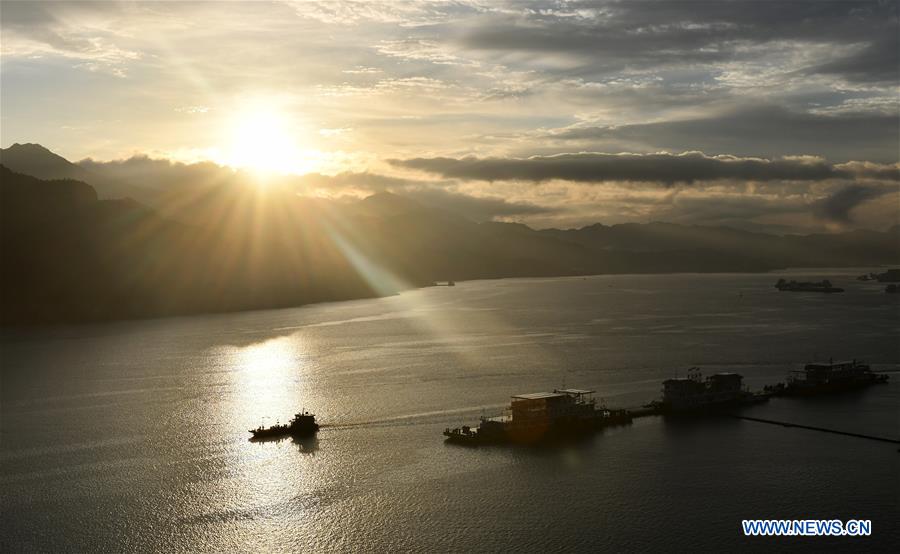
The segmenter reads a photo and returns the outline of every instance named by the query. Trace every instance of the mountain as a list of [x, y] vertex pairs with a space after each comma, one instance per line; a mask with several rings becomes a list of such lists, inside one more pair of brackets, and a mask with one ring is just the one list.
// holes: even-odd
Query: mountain
[[90, 172], [56, 154], [39, 144], [30, 143], [22, 144], [16, 143], [8, 148], [0, 150], [0, 164], [15, 172], [43, 179], [74, 179], [84, 181], [89, 181], [91, 177]]
[[[98, 200], [92, 186], [73, 180], [44, 181], [0, 168], [0, 324], [75, 322], [273, 307], [374, 295], [374, 291], [328, 235], [325, 226], [314, 218], [282, 217], [287, 197], [253, 206], [249, 212], [262, 217], [215, 218], [189, 225], [167, 218], [152, 209], [129, 199]], [[232, 197], [238, 204], [245, 198]]]
[[[152, 206], [129, 199], [104, 199], [92, 184], [73, 178], [41, 179], [0, 167], [0, 324], [71, 322], [278, 307], [387, 294], [441, 280], [611, 273], [754, 272], [786, 267], [800, 267], [897, 264], [900, 260], [900, 225], [886, 232], [856, 231], [846, 233], [779, 236], [720, 227], [689, 226], [666, 223], [593, 225], [577, 229], [534, 229], [519, 223], [475, 222], [455, 213], [387, 191], [356, 201], [304, 198], [289, 186], [260, 187], [236, 177], [234, 173], [198, 173], [194, 181], [170, 164], [161, 168], [182, 176], [183, 181], [162, 191]], [[17, 145], [3, 152], [4, 158], [52, 161], [60, 172], [73, 171], [69, 163], [34, 145]], [[116, 170], [126, 173], [154, 161], [134, 160]]]
[[15, 143], [8, 148], [0, 150], [0, 164], [14, 172], [47, 180], [70, 179], [78, 180], [90, 184], [95, 190], [100, 198], [112, 199], [117, 198], [138, 198], [143, 199], [148, 197], [148, 191], [125, 180], [110, 178], [74, 163], [51, 151], [40, 144], [28, 143], [23, 144]]

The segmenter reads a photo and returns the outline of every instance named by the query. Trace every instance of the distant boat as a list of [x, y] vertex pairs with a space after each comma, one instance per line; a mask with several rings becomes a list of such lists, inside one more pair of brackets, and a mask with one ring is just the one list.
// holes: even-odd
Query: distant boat
[[844, 288], [834, 287], [829, 280], [824, 280], [820, 282], [798, 282], [794, 280], [788, 281], [782, 278], [777, 281], [775, 286], [779, 291], [800, 292], [811, 292], [834, 293], [844, 292]]
[[882, 273], [876, 273], [872, 272], [858, 276], [856, 280], [865, 281], [874, 280], [880, 282], [896, 283], [900, 282], [900, 269], [889, 269]]
[[249, 430], [253, 439], [270, 438], [289, 436], [297, 438], [308, 437], [312, 436], [317, 433], [319, 426], [316, 422], [314, 414], [304, 411], [298, 414], [287, 424], [279, 424], [269, 427], [265, 427], [261, 426], [255, 429]]

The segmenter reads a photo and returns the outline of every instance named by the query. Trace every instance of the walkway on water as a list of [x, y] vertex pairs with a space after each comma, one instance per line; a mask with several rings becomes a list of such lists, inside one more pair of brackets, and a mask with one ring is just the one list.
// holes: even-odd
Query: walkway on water
[[779, 421], [733, 414], [729, 414], [729, 417], [745, 420], [787, 427], [791, 427], [841, 435], [866, 439], [870, 440], [895, 444], [900, 444], [900, 440], [858, 433], [849, 432], [819, 427]]
[[[814, 426], [740, 415], [736, 414], [720, 414], [726, 417], [785, 427], [791, 427], [853, 437], [894, 444], [900, 444], [900, 439], [895, 439], [832, 429]], [[658, 415], [662, 415], [658, 408], [644, 406], [644, 407], [629, 409], [629, 413], [635, 418]]]

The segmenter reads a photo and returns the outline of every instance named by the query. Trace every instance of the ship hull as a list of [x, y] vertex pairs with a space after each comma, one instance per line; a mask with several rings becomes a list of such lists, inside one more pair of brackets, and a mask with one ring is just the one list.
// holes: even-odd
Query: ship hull
[[874, 385], [886, 383], [888, 379], [879, 377], [867, 380], [850, 382], [842, 382], [812, 385], [788, 385], [778, 394], [781, 396], [811, 396], [833, 394], [858, 390]]
[[525, 445], [545, 445], [562, 442], [567, 442], [590, 436], [599, 430], [608, 427], [629, 424], [632, 420], [631, 415], [624, 411], [603, 417], [564, 420], [545, 425], [515, 425], [483, 424], [478, 429], [466, 431], [459, 429], [447, 430], [443, 433], [448, 443], [467, 446], [502, 445], [506, 444]]
[[659, 413], [670, 416], [677, 415], [700, 415], [721, 413], [769, 401], [770, 394], [748, 394], [740, 398], [699, 404], [687, 405], [675, 405], [664, 403], [660, 403], [659, 408]]
[[305, 438], [313, 436], [318, 432], [318, 425], [315, 428], [274, 430], [269, 429], [261, 430], [250, 430], [253, 439], [276, 438], [282, 437]]

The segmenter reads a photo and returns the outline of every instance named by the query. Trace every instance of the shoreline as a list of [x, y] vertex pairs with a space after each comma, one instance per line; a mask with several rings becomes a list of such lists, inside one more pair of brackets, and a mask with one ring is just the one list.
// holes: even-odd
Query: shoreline
[[[236, 314], [294, 309], [325, 304], [342, 304], [362, 300], [370, 300], [395, 296], [411, 291], [426, 289], [441, 285], [427, 284], [425, 285], [413, 285], [390, 294], [379, 294], [352, 296], [341, 298], [325, 299], [298, 304], [291, 304], [279, 306], [265, 306], [234, 310], [195, 311], [169, 314], [152, 314], [134, 317], [85, 319], [68, 321], [9, 323], [0, 324], [0, 338], [21, 331], [47, 331], [60, 328], [82, 328], [113, 323], [150, 322], [157, 320], [174, 320], [186, 318], [226, 316]], [[789, 275], [796, 272], [822, 271], [861, 272], [866, 273], [873, 268], [880, 269], [889, 268], [898, 264], [866, 266], [798, 267], [779, 268], [761, 271], [655, 272], [633, 273], [595, 273], [560, 275], [544, 275], [489, 277], [466, 279], [454, 279], [456, 284], [484, 281], [515, 280], [549, 280], [615, 276], [634, 276], [693, 275], [698, 276], [721, 275], [747, 275], [784, 274]]]

